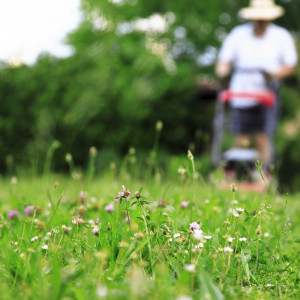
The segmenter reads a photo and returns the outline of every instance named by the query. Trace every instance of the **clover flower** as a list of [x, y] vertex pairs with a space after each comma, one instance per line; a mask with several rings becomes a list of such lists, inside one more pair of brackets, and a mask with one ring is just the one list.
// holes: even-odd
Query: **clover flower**
[[200, 225], [196, 222], [192, 222], [189, 227], [191, 230], [195, 231], [196, 230], [200, 230]]
[[72, 221], [73, 224], [76, 225], [80, 225], [84, 223], [84, 220], [82, 218], [78, 217], [79, 218], [74, 218]]
[[31, 238], [31, 242], [37, 241], [36, 240], [40, 237], [38, 236], [33, 236], [35, 237]]
[[184, 167], [180, 166], [178, 169], [178, 173], [181, 175], [184, 175], [187, 171]]
[[167, 200], [163, 199], [158, 201], [158, 206], [160, 207], [164, 207], [162, 208], [166, 207], [166, 201]]
[[242, 208], [236, 208], [236, 212], [237, 210], [238, 214], [242, 214], [244, 211], [244, 209]]
[[189, 202], [187, 201], [182, 201], [180, 206], [182, 207], [180, 208], [186, 208], [189, 204]]
[[195, 245], [195, 249], [200, 249], [204, 248], [204, 244], [201, 242], [197, 245]]
[[230, 186], [232, 192], [238, 191], [237, 190], [237, 185], [236, 187], [235, 183], [232, 183]]
[[46, 245], [42, 245], [42, 249], [44, 250], [48, 250], [48, 245], [44, 244]]
[[99, 234], [99, 227], [97, 226], [95, 227], [94, 227], [92, 231], [95, 236], [98, 236]]
[[114, 208], [113, 204], [110, 204], [105, 207], [105, 211], [110, 213], [111, 212], [115, 209]]
[[16, 210], [10, 210], [7, 215], [8, 219], [13, 219], [18, 217], [19, 216], [19, 212]]
[[64, 233], [69, 233], [73, 228], [71, 226], [67, 227], [66, 225], [62, 225], [62, 229]]
[[192, 237], [196, 240], [202, 240], [203, 238], [203, 231], [200, 229], [196, 230], [193, 230]]
[[184, 266], [186, 267], [184, 267], [186, 271], [191, 272], [191, 273], [195, 272], [196, 266], [197, 265], [191, 264], [187, 265]]
[[230, 247], [224, 247], [223, 251], [225, 252], [232, 253], [233, 251], [234, 250]]
[[117, 197], [116, 198], [117, 201], [120, 201], [122, 199], [126, 199], [128, 201], [130, 200], [130, 196], [132, 193], [130, 190], [126, 189], [125, 185], [122, 185], [122, 189], [121, 192], [119, 192]]
[[87, 200], [85, 196], [85, 192], [84, 191], [80, 191], [79, 195], [81, 202], [85, 203]]
[[24, 213], [26, 216], [30, 216], [34, 214], [35, 208], [35, 206], [31, 205], [29, 205], [24, 208]]
[[238, 241], [245, 242], [247, 241], [247, 238], [245, 237], [243, 237], [238, 239], [240, 240]]

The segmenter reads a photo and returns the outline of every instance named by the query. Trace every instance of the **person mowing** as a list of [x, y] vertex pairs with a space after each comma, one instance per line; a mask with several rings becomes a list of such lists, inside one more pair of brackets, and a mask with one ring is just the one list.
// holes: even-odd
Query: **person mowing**
[[249, 7], [243, 8], [238, 12], [239, 17], [250, 22], [237, 26], [228, 34], [221, 47], [216, 65], [216, 74], [221, 80], [231, 75], [229, 86], [230, 91], [237, 94], [242, 93], [249, 95], [272, 89], [276, 94], [275, 106], [267, 107], [263, 105], [253, 97], [232, 98], [230, 102], [232, 109], [232, 130], [236, 137], [236, 142], [238, 147], [244, 147], [248, 145], [253, 137], [257, 149], [260, 155], [260, 159], [266, 172], [273, 162], [273, 137], [275, 132], [279, 109], [278, 89], [280, 81], [294, 72], [297, 62], [297, 53], [294, 41], [290, 33], [285, 29], [271, 22], [284, 14], [283, 8], [275, 4], [273, 0], [251, 0]]

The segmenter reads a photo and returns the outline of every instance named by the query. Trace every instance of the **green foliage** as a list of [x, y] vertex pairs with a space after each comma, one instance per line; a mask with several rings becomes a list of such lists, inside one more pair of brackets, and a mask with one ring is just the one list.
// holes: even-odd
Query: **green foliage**
[[[19, 297], [23, 299], [106, 299], [205, 299], [284, 298], [299, 297], [299, 208], [298, 195], [285, 197], [273, 193], [263, 194], [245, 192], [239, 189], [234, 192], [219, 189], [207, 182], [203, 183], [199, 178], [193, 178], [193, 169], [183, 174], [174, 174], [173, 181], [165, 178], [159, 182], [153, 177], [146, 181], [138, 181], [122, 175], [113, 177], [101, 176], [92, 180], [89, 176], [75, 182], [73, 178], [50, 173], [43, 177], [19, 177], [17, 181], [10, 182], [1, 178], [0, 217], [0, 252], [1, 278], [0, 285], [4, 300]], [[11, 209], [19, 210], [19, 215], [13, 218], [7, 217]], [[198, 236], [190, 227], [192, 223], [203, 230]], [[109, 203], [115, 208], [110, 212], [106, 208]], [[182, 206], [182, 198], [189, 203], [187, 207]], [[26, 210], [27, 205], [33, 206], [32, 210]]]
[[[0, 72], [0, 156], [8, 159], [0, 161], [0, 168], [12, 174], [15, 170], [15, 166], [21, 164], [31, 165], [35, 173], [44, 171], [48, 150], [54, 141], [59, 141], [62, 145], [54, 152], [53, 164], [47, 167], [47, 173], [52, 167], [58, 170], [66, 169], [65, 156], [67, 152], [72, 154], [75, 165], [85, 166], [89, 163], [86, 157], [91, 146], [95, 146], [99, 151], [99, 156], [111, 157], [126, 153], [130, 147], [146, 151], [152, 148], [155, 137], [154, 127], [157, 120], [162, 120], [164, 127], [160, 139], [160, 148], [173, 154], [184, 153], [188, 147], [194, 148], [196, 154], [204, 154], [204, 161], [209, 154], [211, 138], [211, 123], [214, 112], [214, 101], [199, 99], [198, 81], [204, 78], [213, 78], [213, 67], [217, 50], [225, 34], [239, 22], [235, 15], [241, 7], [248, 5], [248, 0], [239, 1], [225, 0], [197, 1], [188, 5], [186, 1], [82, 0], [82, 9], [85, 17], [79, 27], [67, 36], [67, 43], [73, 47], [75, 53], [69, 58], [59, 59], [46, 54], [41, 55], [35, 65], [15, 67], [2, 64]], [[299, 101], [297, 87], [293, 86], [283, 92], [283, 116], [285, 120], [295, 117]], [[277, 21], [291, 30], [299, 30], [298, 7], [294, 1], [280, 3], [286, 8], [286, 15]], [[165, 22], [165, 30], [144, 30], [139, 26], [147, 24], [148, 19], [155, 18], [158, 23]], [[285, 149], [285, 157], [291, 157], [283, 135], [280, 147]], [[98, 164], [109, 164], [108, 160], [102, 161], [98, 158]], [[204, 167], [207, 171], [210, 166], [206, 162]]]

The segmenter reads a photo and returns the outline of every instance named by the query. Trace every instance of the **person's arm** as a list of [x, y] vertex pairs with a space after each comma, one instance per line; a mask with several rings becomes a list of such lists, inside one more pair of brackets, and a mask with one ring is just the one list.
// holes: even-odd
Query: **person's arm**
[[229, 75], [231, 71], [231, 64], [227, 62], [218, 61], [216, 65], [215, 71], [217, 76], [221, 79], [225, 78], [225, 77], [229, 76]]
[[295, 68], [297, 67], [293, 66], [290, 66], [284, 65], [278, 72], [271, 74], [270, 73], [271, 77], [271, 78], [275, 79], [280, 80], [291, 75], [295, 72]]

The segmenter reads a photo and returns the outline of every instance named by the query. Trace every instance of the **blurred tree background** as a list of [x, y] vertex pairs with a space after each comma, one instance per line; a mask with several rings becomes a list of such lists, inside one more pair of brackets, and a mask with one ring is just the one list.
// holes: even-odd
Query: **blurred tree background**
[[[0, 168], [7, 173], [12, 163], [26, 165], [35, 165], [38, 171], [43, 164], [47, 152], [54, 140], [60, 141], [61, 145], [56, 154], [55, 167], [58, 171], [66, 168], [65, 154], [71, 152], [77, 164], [84, 166], [87, 162], [89, 148], [94, 145], [107, 163], [111, 154], [125, 154], [131, 146], [146, 152], [153, 147], [156, 120], [161, 120], [164, 125], [161, 138], [160, 148], [171, 154], [186, 153], [188, 146], [193, 147], [196, 155], [208, 154], [211, 136], [211, 129], [215, 100], [214, 95], [200, 87], [215, 82], [213, 70], [217, 52], [223, 39], [233, 27], [241, 22], [236, 16], [238, 9], [248, 5], [248, 0], [218, 0], [186, 2], [182, 0], [172, 1], [153, 0], [149, 1], [131, 0], [82, 0], [83, 20], [78, 29], [67, 36], [67, 43], [75, 49], [73, 55], [62, 59], [43, 53], [33, 66], [13, 66], [2, 63], [0, 67], [0, 144]], [[300, 74], [299, 67], [295, 78], [286, 84], [282, 90], [283, 107], [282, 118], [276, 141], [280, 156], [279, 178], [282, 185], [294, 189], [299, 189], [297, 181], [300, 168], [300, 130], [300, 101], [298, 81]], [[290, 30], [299, 41], [300, 7], [298, 0], [282, 0], [277, 3], [285, 7], [286, 15], [275, 22]]]

